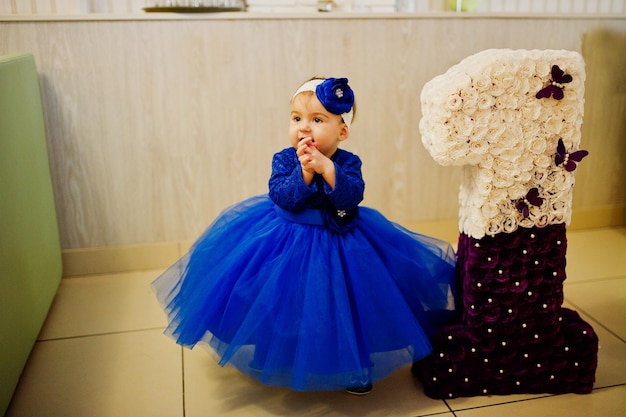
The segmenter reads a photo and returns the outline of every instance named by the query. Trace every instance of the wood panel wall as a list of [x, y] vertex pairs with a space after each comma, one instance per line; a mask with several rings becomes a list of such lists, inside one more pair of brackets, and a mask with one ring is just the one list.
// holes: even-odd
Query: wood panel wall
[[424, 83], [466, 56], [487, 48], [547, 48], [579, 50], [586, 55], [589, 81], [582, 146], [592, 152], [578, 170], [574, 202], [575, 211], [626, 206], [625, 158], [626, 54], [614, 52], [625, 50], [626, 22], [625, 18], [541, 18], [479, 17], [473, 18], [413, 17], [391, 18], [249, 18], [245, 19], [191, 18], [152, 20], [0, 21], [0, 54], [24, 50], [34, 53], [40, 75], [57, 207], [64, 249], [138, 244], [195, 239], [223, 208], [247, 197], [266, 192], [272, 154], [287, 146], [288, 102], [296, 86], [313, 75], [348, 76], [355, 90], [359, 109], [346, 148], [363, 157], [367, 205], [378, 209], [391, 219], [403, 223], [455, 219], [457, 212], [459, 169], [436, 166], [422, 146], [418, 129], [420, 114], [419, 94]]
[[[161, 6], [214, 5], [225, 4], [226, 0], [1, 0], [0, 5], [0, 14], [15, 15], [54, 15], [104, 13], [125, 14], [142, 14], [145, 6]], [[626, 13], [626, 0], [481, 0], [477, 2], [473, 1], [476, 12], [485, 13], [495, 12], [500, 13]], [[247, 0], [248, 10], [254, 12], [280, 13], [289, 12], [317, 12], [317, 0]], [[396, 10], [396, 0], [334, 0], [334, 10], [353, 12], [392, 12]], [[439, 12], [449, 10], [456, 10], [456, 0], [402, 0], [400, 10], [418, 12]]]

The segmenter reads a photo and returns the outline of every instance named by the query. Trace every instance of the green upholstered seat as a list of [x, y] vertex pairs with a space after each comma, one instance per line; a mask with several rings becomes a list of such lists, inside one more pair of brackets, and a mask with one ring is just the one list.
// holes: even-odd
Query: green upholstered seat
[[62, 268], [58, 226], [54, 201], [37, 69], [32, 54], [12, 54], [0, 57], [0, 401], [0, 414], [4, 414], [47, 314], [61, 279]]

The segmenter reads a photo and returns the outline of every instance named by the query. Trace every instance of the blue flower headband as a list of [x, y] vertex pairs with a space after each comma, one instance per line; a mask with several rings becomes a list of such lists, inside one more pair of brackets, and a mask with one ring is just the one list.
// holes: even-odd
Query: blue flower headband
[[314, 91], [318, 99], [327, 111], [340, 116], [349, 129], [353, 118], [354, 93], [348, 84], [348, 78], [328, 78], [326, 79], [314, 79], [306, 82], [298, 88], [293, 97], [304, 91]]

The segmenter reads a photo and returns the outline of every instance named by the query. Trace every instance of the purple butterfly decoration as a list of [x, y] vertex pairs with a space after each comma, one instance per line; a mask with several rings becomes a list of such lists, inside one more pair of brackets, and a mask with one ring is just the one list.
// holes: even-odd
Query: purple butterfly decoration
[[563, 99], [564, 95], [563, 91], [564, 85], [562, 84], [570, 83], [573, 79], [571, 75], [565, 74], [563, 70], [560, 69], [558, 65], [553, 65], [551, 71], [552, 77], [549, 85], [540, 90], [536, 95], [536, 99], [546, 98], [550, 98], [551, 96], [557, 100]]
[[543, 204], [544, 199], [539, 196], [539, 191], [537, 187], [530, 189], [526, 196], [522, 199], [518, 200], [515, 205], [516, 209], [521, 212], [524, 218], [528, 218], [530, 214], [530, 207], [531, 205], [539, 207]]
[[566, 151], [562, 138], [559, 138], [557, 146], [557, 152], [555, 156], [555, 162], [557, 166], [562, 165], [567, 170], [565, 171], [571, 172], [575, 170], [577, 166], [577, 163], [581, 161], [585, 157], [590, 153], [585, 150], [580, 150], [570, 153]]

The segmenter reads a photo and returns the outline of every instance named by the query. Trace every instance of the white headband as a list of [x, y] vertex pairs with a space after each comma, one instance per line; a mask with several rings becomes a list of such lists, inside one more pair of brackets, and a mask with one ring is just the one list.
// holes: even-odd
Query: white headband
[[[292, 98], [293, 99], [299, 94], [306, 91], [316, 92], [316, 87], [324, 81], [324, 79], [315, 79], [308, 81], [303, 84], [297, 89]], [[353, 109], [351, 108], [349, 112], [341, 114], [342, 119], [349, 129], [353, 118]]]

